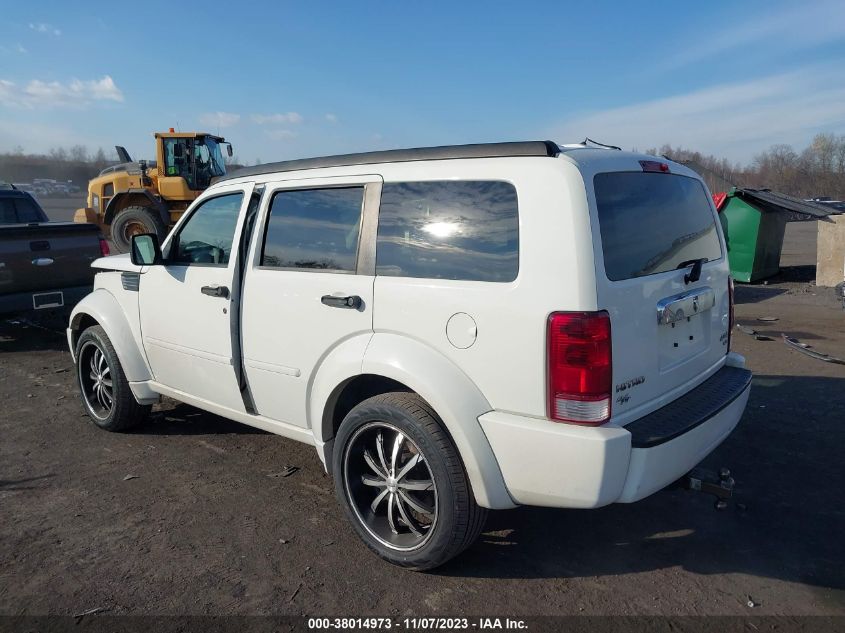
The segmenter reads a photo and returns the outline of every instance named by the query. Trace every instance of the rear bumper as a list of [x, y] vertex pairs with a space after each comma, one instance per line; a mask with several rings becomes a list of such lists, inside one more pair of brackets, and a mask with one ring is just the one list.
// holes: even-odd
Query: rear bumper
[[739, 422], [747, 402], [750, 389], [751, 372], [743, 368], [725, 366], [701, 385], [664, 407], [624, 427], [581, 427], [494, 411], [484, 414], [479, 420], [497, 459], [509, 492], [517, 504], [583, 508], [597, 507], [616, 502], [628, 503], [641, 499], [667, 486], [692, 469], [725, 439]]
[[[46, 311], [51, 310], [65, 310], [69, 311], [83, 298], [91, 292], [93, 287], [93, 283], [85, 286], [39, 290], [35, 292], [25, 292], [0, 295], [0, 314], [4, 315]], [[36, 309], [38, 301], [34, 302], [34, 296], [43, 295], [48, 295], [61, 292], [63, 305], [59, 306]]]

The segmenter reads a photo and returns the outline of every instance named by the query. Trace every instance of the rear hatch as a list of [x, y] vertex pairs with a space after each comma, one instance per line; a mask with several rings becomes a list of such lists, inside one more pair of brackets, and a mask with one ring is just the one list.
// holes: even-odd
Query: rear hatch
[[90, 264], [101, 255], [99, 239], [100, 233], [97, 225], [55, 222], [51, 223], [0, 225], [0, 294], [49, 290], [92, 285], [95, 272]]
[[728, 350], [729, 324], [729, 270], [715, 208], [704, 184], [691, 172], [679, 166], [658, 162], [633, 160], [631, 171], [605, 171], [592, 174], [594, 243], [596, 250], [597, 306], [609, 312], [611, 319], [613, 383], [611, 397], [612, 421], [623, 425], [664, 405], [706, 380], [722, 365]]

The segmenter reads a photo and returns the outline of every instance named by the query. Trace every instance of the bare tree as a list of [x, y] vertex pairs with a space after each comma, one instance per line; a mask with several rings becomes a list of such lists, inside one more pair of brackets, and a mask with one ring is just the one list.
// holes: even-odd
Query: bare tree
[[83, 145], [78, 144], [71, 147], [69, 151], [69, 156], [70, 160], [80, 162], [89, 162], [88, 149]]

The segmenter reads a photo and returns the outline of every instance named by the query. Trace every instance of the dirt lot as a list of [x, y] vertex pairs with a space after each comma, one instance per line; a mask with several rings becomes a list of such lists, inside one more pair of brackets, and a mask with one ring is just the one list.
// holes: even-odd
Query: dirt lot
[[[845, 314], [829, 290], [811, 285], [815, 224], [790, 224], [782, 274], [768, 284], [738, 288], [738, 320], [772, 336], [768, 342], [735, 332], [733, 349], [745, 354], [756, 375], [748, 409], [738, 430], [704, 463], [712, 467], [730, 466], [738, 482], [735, 501], [727, 511], [715, 512], [711, 498], [677, 490], [665, 490], [639, 503], [583, 512], [526, 508], [492, 514], [481, 539], [465, 555], [432, 574], [401, 571], [371, 556], [345, 523], [313, 449], [171, 402], [163, 403], [146, 426], [129, 435], [99, 432], [81, 412], [63, 332], [6, 323], [0, 326], [0, 509], [0, 614], [72, 614], [99, 607], [111, 614], [490, 614], [845, 614], [845, 512], [843, 506], [845, 423], [845, 367], [823, 363], [786, 348], [779, 332], [788, 332], [830, 354], [845, 357]], [[278, 476], [290, 464], [300, 469], [289, 477]], [[775, 324], [755, 321], [759, 316], [779, 317]]]

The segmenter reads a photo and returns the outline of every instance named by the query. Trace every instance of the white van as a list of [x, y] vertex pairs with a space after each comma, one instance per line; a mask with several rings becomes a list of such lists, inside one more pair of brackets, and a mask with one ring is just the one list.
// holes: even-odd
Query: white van
[[131, 254], [99, 259], [95, 290], [72, 313], [68, 336], [87, 413], [106, 430], [125, 430], [140, 422], [162, 394], [237, 421], [313, 445], [336, 484], [337, 497], [356, 531], [375, 553], [398, 565], [424, 570], [442, 564], [472, 543], [483, 527], [486, 510], [528, 505], [583, 509], [642, 499], [685, 475], [734, 429], [746, 405], [751, 377], [742, 357], [730, 352], [732, 289], [724, 241], [711, 196], [695, 172], [665, 159], [584, 145], [559, 146], [551, 142], [520, 142], [398, 150], [292, 161], [243, 169], [209, 188], [190, 207], [160, 247], [154, 235], [135, 236]]

